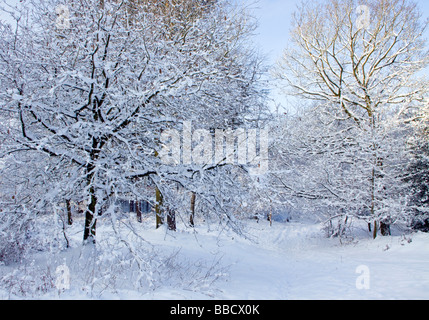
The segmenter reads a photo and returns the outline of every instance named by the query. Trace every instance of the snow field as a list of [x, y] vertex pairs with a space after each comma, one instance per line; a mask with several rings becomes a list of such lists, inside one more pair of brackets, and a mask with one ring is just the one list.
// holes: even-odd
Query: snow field
[[[126, 221], [127, 227], [121, 231], [131, 244], [136, 232], [145, 240], [135, 240], [134, 252], [144, 248], [140, 253], [140, 266], [124, 247], [117, 246], [118, 240], [107, 220], [102, 220], [97, 231], [98, 242], [95, 248], [81, 246], [81, 227], [78, 219], [68, 232], [72, 247], [47, 260], [44, 254], [35, 254], [32, 264], [39, 271], [49, 267], [52, 281], [58, 276], [54, 271], [56, 265], [67, 265], [70, 269], [70, 288], [66, 290], [47, 289], [24, 298], [59, 299], [174, 299], [270, 300], [305, 299], [429, 299], [429, 235], [421, 233], [380, 237], [374, 240], [364, 232], [353, 240], [340, 244], [339, 240], [325, 238], [320, 224], [314, 223], [292, 222], [288, 223], [274, 222], [271, 228], [267, 221], [248, 220], [244, 222], [246, 238], [231, 231], [199, 225], [194, 229], [178, 224], [178, 232], [171, 232], [163, 228], [155, 230], [152, 219], [146, 219], [143, 224], [135, 223], [133, 217]], [[19, 294], [11, 294], [8, 287], [0, 288], [0, 299], [22, 298]], [[14, 269], [10, 266], [1, 266], [1, 276]], [[362, 265], [368, 274], [362, 274]], [[363, 280], [365, 288], [358, 287]], [[25, 270], [16, 266], [15, 270]]]

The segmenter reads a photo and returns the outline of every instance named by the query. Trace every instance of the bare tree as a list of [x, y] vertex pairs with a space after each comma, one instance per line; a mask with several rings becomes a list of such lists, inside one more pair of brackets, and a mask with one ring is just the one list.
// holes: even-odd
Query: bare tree
[[383, 180], [387, 174], [387, 136], [392, 141], [392, 128], [398, 128], [406, 123], [420, 107], [427, 89], [427, 81], [418, 75], [428, 64], [428, 54], [423, 36], [427, 23], [421, 22], [421, 13], [414, 2], [403, 0], [371, 0], [362, 5], [360, 1], [350, 0], [344, 1], [329, 0], [321, 2], [303, 3], [294, 16], [294, 23], [291, 35], [293, 45], [286, 50], [275, 72], [277, 78], [285, 81], [287, 94], [308, 100], [316, 101], [317, 104], [326, 106], [332, 120], [350, 124], [358, 131], [361, 138], [360, 143], [368, 157], [366, 164], [369, 173], [365, 178], [369, 183], [366, 191], [368, 195], [370, 219], [374, 224], [374, 237], [377, 233], [377, 223], [379, 223], [382, 234], [388, 234], [391, 220], [385, 213], [381, 214], [386, 184]]

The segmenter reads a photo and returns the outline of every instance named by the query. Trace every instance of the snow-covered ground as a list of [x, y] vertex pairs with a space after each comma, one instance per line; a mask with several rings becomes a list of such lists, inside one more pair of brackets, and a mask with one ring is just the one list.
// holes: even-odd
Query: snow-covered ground
[[[150, 235], [151, 241], [170, 247], [180, 248], [182, 254], [186, 256], [210, 259], [212, 255], [221, 256], [223, 264], [229, 266], [229, 275], [226, 281], [215, 283], [218, 291], [214, 298], [243, 300], [252, 299], [387, 299], [429, 299], [429, 235], [420, 233], [409, 236], [380, 237], [374, 241], [370, 237], [342, 245], [337, 239], [325, 239], [319, 224], [310, 225], [299, 223], [274, 223], [271, 228], [266, 221], [252, 222], [248, 225], [248, 232], [257, 239], [256, 242], [241, 239], [233, 235], [206, 234], [197, 236], [198, 244], [194, 241], [194, 235], [187, 233], [180, 233], [166, 237], [162, 234], [154, 232]], [[150, 298], [198, 298], [191, 293], [183, 292], [176, 296], [169, 296], [167, 291], [151, 293]], [[365, 275], [358, 267], [366, 266], [365, 271], [369, 271], [368, 277], [364, 279]], [[366, 284], [369, 288], [359, 289], [356, 283]]]
[[[403, 236], [400, 232], [390, 237], [379, 237], [374, 241], [362, 228], [354, 239], [341, 244], [338, 239], [325, 239], [320, 224], [297, 222], [275, 222], [271, 227], [267, 221], [245, 221], [245, 230], [248, 238], [242, 237], [230, 231], [209, 230], [205, 225], [193, 229], [181, 227], [178, 232], [168, 232], [163, 228], [154, 231], [152, 219], [142, 224], [135, 223], [135, 229], [162, 255], [171, 257], [173, 271], [150, 289], [136, 289], [131, 286], [106, 286], [90, 290], [83, 277], [77, 278], [71, 270], [70, 288], [60, 293], [56, 290], [46, 290], [37, 297], [44, 299], [221, 299], [247, 300], [322, 299], [429, 299], [429, 234], [419, 233]], [[66, 266], [81, 261], [86, 254], [79, 243], [81, 235], [77, 221], [69, 233], [72, 247], [55, 258]], [[20, 298], [3, 285], [0, 289], [0, 299]], [[13, 271], [13, 266], [0, 266], [0, 276]], [[41, 252], [31, 264], [46, 265]], [[108, 233], [109, 226], [100, 224], [98, 237]], [[94, 270], [92, 278], [87, 274], [87, 279], [98, 278]], [[115, 277], [111, 274], [100, 274], [100, 277]], [[50, 276], [58, 276], [51, 267]]]

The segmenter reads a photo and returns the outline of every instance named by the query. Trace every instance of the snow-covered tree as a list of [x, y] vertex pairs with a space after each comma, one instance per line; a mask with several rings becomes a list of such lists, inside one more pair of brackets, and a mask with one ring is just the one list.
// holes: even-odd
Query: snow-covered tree
[[[301, 210], [319, 214], [326, 222], [329, 235], [342, 236], [348, 229], [354, 218], [360, 219], [370, 223], [383, 218], [393, 223], [407, 220], [408, 185], [402, 181], [403, 169], [407, 162], [409, 153], [407, 149], [405, 128], [385, 125], [378, 133], [380, 144], [378, 151], [381, 163], [376, 173], [377, 182], [374, 189], [377, 217], [372, 214], [372, 190], [372, 168], [373, 154], [371, 146], [362, 132], [354, 124], [353, 119], [346, 120], [332, 114], [332, 110], [329, 106], [317, 105], [317, 107], [303, 109], [298, 115], [279, 120], [276, 136], [285, 138], [275, 141], [276, 152], [272, 161], [273, 167], [270, 172], [273, 189], [278, 190], [278, 197], [295, 198], [294, 202]], [[389, 229], [382, 231], [388, 233]]]
[[420, 113], [416, 113], [413, 123], [414, 131], [409, 140], [411, 151], [411, 160], [407, 167], [406, 173], [404, 180], [411, 184], [411, 202], [413, 213], [411, 220], [411, 226], [416, 229], [425, 231], [429, 231], [429, 153], [429, 105], [427, 100]]
[[[284, 81], [286, 93], [302, 99], [314, 101], [316, 109], [310, 113], [315, 119], [304, 125], [307, 152], [323, 155], [314, 165], [317, 171], [314, 188], [323, 188], [323, 194], [330, 194], [336, 199], [349, 204], [343, 207], [345, 215], [351, 210], [374, 224], [374, 237], [379, 227], [383, 235], [389, 233], [389, 225], [402, 215], [405, 201], [400, 190], [391, 190], [400, 184], [401, 178], [398, 170], [404, 161], [403, 153], [399, 151], [404, 149], [407, 120], [420, 108], [427, 88], [427, 81], [417, 75], [428, 63], [428, 56], [423, 37], [427, 24], [421, 22], [421, 14], [415, 3], [402, 0], [387, 1], [379, 0], [366, 1], [364, 5], [359, 1], [351, 0], [343, 1], [329, 0], [302, 4], [294, 16], [294, 25], [291, 33], [293, 46], [286, 50], [275, 72], [276, 76]], [[311, 189], [303, 189], [314, 197], [326, 197]], [[350, 195], [346, 197], [336, 188], [332, 187], [336, 184]], [[337, 179], [337, 183], [330, 184]]]
[[182, 167], [165, 165], [158, 156], [161, 146], [160, 140], [163, 130], [181, 127], [184, 120], [197, 120], [200, 126], [215, 128], [232, 120], [244, 121], [260, 92], [257, 86], [259, 61], [248, 47], [247, 38], [253, 28], [243, 10], [224, 1], [179, 0], [175, 1], [48, 1], [23, 1], [18, 7], [5, 9], [15, 19], [16, 25], [1, 24], [0, 65], [1, 108], [3, 117], [13, 119], [19, 126], [19, 134], [14, 135], [14, 146], [4, 153], [25, 152], [26, 156], [41, 159], [39, 153], [50, 159], [47, 168], [56, 183], [46, 186], [50, 191], [40, 197], [52, 206], [59, 199], [86, 200], [84, 236], [86, 242], [95, 240], [97, 216], [108, 210], [116, 197], [131, 195], [140, 199], [147, 197], [144, 186], [148, 184], [163, 194], [164, 204], [174, 202], [167, 199], [168, 190], [177, 184], [206, 198], [212, 197], [213, 208], [219, 208], [221, 194], [202, 176], [228, 173], [203, 166]]

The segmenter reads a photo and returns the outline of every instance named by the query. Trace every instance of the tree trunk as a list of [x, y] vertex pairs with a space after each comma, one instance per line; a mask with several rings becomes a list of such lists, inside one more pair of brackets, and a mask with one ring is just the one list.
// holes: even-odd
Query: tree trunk
[[[85, 217], [84, 239], [84, 243], [91, 243], [95, 244], [97, 214], [96, 209], [98, 200], [96, 196], [96, 192], [94, 184], [95, 171], [95, 167], [94, 163], [98, 160], [99, 154], [103, 145], [105, 141], [104, 142], [94, 137], [92, 139], [92, 149], [90, 153], [90, 158], [91, 162], [86, 166], [86, 173], [87, 185], [89, 188], [89, 194], [90, 202], [86, 208]], [[98, 113], [94, 116], [98, 118]]]
[[88, 243], [91, 242], [95, 244], [96, 228], [96, 209], [97, 199], [95, 195], [94, 187], [90, 187], [90, 196], [91, 200], [86, 210], [85, 214], [85, 218], [84, 239], [83, 237], [84, 243]]
[[196, 193], [192, 192], [191, 199], [191, 207], [190, 222], [190, 226], [193, 227], [194, 227], [195, 208]]
[[[372, 169], [371, 184], [371, 217], [374, 217], [375, 215], [375, 168]], [[375, 239], [377, 236], [377, 221], [374, 221], [373, 239]]]
[[73, 221], [72, 216], [70, 199], [67, 199], [66, 201], [67, 217], [67, 221], [68, 225], [72, 225]]
[[157, 229], [163, 224], [162, 213], [162, 208], [163, 198], [161, 193], [159, 189], [157, 187], [156, 190], [156, 202], [155, 206], [156, 218], [156, 229]]
[[136, 211], [137, 221], [140, 223], [142, 223], [142, 218], [141, 203], [142, 202], [138, 201], [136, 203]]
[[176, 211], [169, 209], [167, 211], [167, 221], [168, 229], [171, 231], [176, 231], [176, 219], [175, 212]]
[[373, 239], [376, 239], [378, 230], [377, 221], [374, 221], [374, 226], [373, 235]]

